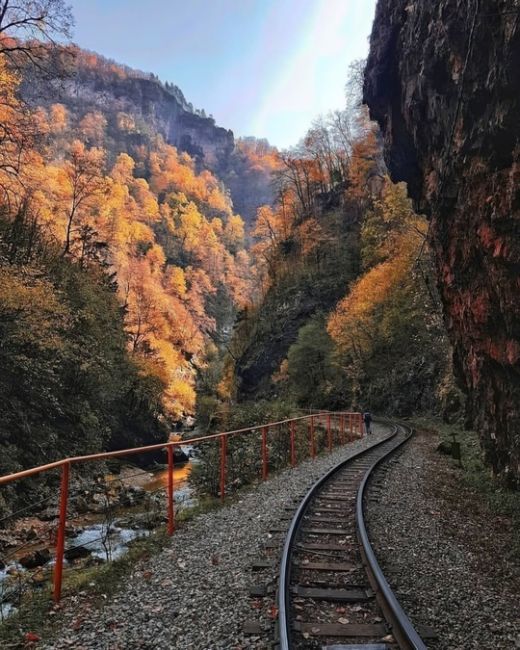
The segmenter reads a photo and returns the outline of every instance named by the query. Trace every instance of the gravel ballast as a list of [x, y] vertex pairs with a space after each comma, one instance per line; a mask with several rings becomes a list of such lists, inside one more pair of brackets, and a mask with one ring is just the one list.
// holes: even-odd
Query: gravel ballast
[[427, 642], [428, 648], [448, 650], [491, 650], [520, 648], [520, 565], [511, 555], [512, 535], [511, 522], [490, 512], [482, 496], [464, 485], [461, 470], [455, 467], [451, 460], [435, 451], [438, 439], [430, 434], [419, 434], [375, 478], [367, 517], [370, 537], [380, 564], [395, 593], [414, 624], [432, 627], [438, 634], [438, 641]]
[[[204, 650], [226, 649], [231, 650], [269, 648], [272, 641], [269, 634], [256, 637], [244, 636], [242, 629], [245, 622], [255, 620], [266, 625], [276, 617], [270, 599], [253, 600], [249, 594], [251, 583], [266, 583], [275, 578], [277, 568], [253, 575], [250, 564], [265, 555], [264, 544], [270, 540], [283, 539], [283, 535], [269, 532], [273, 526], [288, 526], [288, 521], [280, 522], [289, 506], [295, 507], [295, 499], [301, 497], [311, 485], [331, 467], [369, 445], [366, 438], [304, 462], [295, 469], [287, 469], [247, 492], [236, 502], [215, 511], [201, 515], [178, 530], [163, 551], [145, 562], [139, 563], [120, 591], [101, 608], [92, 607], [86, 595], [75, 596], [64, 604], [64, 621], [57, 639], [45, 646], [48, 650], [62, 648], [115, 650], [169, 648]], [[390, 429], [376, 426], [369, 442], [387, 436]]]

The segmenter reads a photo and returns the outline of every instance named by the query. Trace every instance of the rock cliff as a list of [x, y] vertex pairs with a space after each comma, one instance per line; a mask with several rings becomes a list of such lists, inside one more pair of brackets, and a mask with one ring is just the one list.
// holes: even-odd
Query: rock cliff
[[137, 126], [127, 137], [134, 144], [146, 143], [158, 133], [169, 143], [196, 158], [200, 167], [208, 168], [216, 172], [227, 169], [230, 156], [235, 146], [233, 131], [216, 126], [214, 119], [202, 116], [192, 111], [178, 88], [167, 88], [152, 76], [141, 76], [116, 65], [110, 66], [100, 57], [96, 57], [97, 65], [87, 68], [83, 63], [84, 53], [78, 58], [77, 69], [72, 76], [58, 83], [53, 80], [32, 78], [30, 82], [25, 82], [22, 89], [24, 97], [32, 104], [43, 105], [59, 102], [65, 104], [72, 113], [79, 116], [92, 111], [99, 111], [108, 119], [109, 125], [122, 113], [131, 116]]
[[430, 240], [435, 257], [438, 283], [444, 306], [446, 323], [454, 346], [456, 368], [468, 395], [468, 416], [480, 434], [486, 457], [498, 475], [511, 484], [520, 486], [520, 184], [520, 1], [508, 0], [379, 0], [371, 40], [371, 47], [365, 75], [364, 98], [384, 134], [386, 161], [393, 179], [406, 181], [417, 208], [430, 216]]

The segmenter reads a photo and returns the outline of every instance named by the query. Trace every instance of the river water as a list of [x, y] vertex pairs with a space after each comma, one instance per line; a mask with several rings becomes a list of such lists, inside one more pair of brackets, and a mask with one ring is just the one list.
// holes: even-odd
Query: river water
[[[92, 556], [102, 560], [114, 560], [121, 557], [126, 553], [129, 543], [136, 539], [144, 537], [150, 534], [150, 529], [137, 525], [127, 526], [132, 519], [133, 510], [119, 507], [117, 517], [111, 522], [107, 541], [106, 528], [106, 522], [97, 522], [83, 528], [79, 535], [72, 540], [71, 544], [75, 546], [84, 546], [90, 550]], [[196, 502], [196, 497], [193, 490], [188, 481], [193, 465], [191, 456], [187, 462], [174, 466], [173, 475], [173, 482], [176, 510], [193, 506]], [[167, 489], [169, 470], [165, 468], [152, 473], [144, 471], [141, 475], [134, 473], [130, 483], [123, 479], [122, 484], [140, 487], [150, 494]], [[191, 452], [189, 448], [183, 448], [188, 457]]]
[[[83, 546], [88, 549], [90, 558], [95, 558], [100, 561], [120, 559], [128, 550], [129, 544], [134, 540], [148, 536], [151, 531], [147, 528], [132, 524], [132, 517], [136, 511], [130, 508], [118, 507], [118, 514], [110, 524], [107, 533], [107, 523], [91, 515], [81, 521], [73, 520], [72, 523], [81, 530], [76, 536], [68, 541], [67, 548]], [[187, 446], [182, 448], [190, 459], [186, 462], [174, 465], [173, 478], [176, 510], [193, 506], [198, 500], [188, 480], [195, 460], [191, 458], [191, 448]], [[23, 581], [23, 576], [30, 574], [18, 563], [16, 554], [0, 570], [0, 621], [16, 611], [15, 600], [9, 593], [18, 575]], [[168, 481], [168, 469], [166, 468], [151, 472], [144, 470], [136, 472], [134, 468], [129, 470], [130, 479], [112, 475], [106, 477], [110, 480], [116, 478], [127, 486], [140, 487], [150, 494], [166, 489]], [[55, 562], [51, 559], [43, 568], [48, 571]]]

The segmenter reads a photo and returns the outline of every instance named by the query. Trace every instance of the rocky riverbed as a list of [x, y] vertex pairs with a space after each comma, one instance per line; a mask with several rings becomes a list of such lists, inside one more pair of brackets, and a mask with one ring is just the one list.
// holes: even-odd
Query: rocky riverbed
[[[132, 541], [147, 536], [151, 530], [164, 523], [165, 507], [165, 489], [168, 472], [166, 468], [150, 471], [123, 465], [115, 474], [103, 475], [90, 482], [77, 482], [69, 500], [69, 516], [66, 529], [65, 567], [78, 568], [117, 559], [126, 553]], [[18, 518], [9, 526], [0, 531], [0, 620], [16, 610], [16, 605], [23, 593], [30, 589], [39, 589], [49, 582], [54, 564], [54, 552], [57, 524], [57, 504], [50, 502], [35, 516]], [[174, 485], [177, 508], [187, 507], [194, 504], [196, 498], [188, 480], [192, 465], [190, 460], [174, 468]]]

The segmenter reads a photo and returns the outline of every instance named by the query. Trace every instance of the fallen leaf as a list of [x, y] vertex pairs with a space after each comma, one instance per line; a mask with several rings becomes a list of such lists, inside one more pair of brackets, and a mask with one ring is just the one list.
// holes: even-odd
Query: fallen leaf
[[338, 620], [339, 623], [343, 625], [347, 624], [349, 623], [349, 619], [342, 617], [341, 616]]
[[25, 638], [24, 636], [26, 642], [33, 643], [37, 642], [41, 639], [40, 638], [37, 634], [30, 632], [29, 632], [25, 634]]

